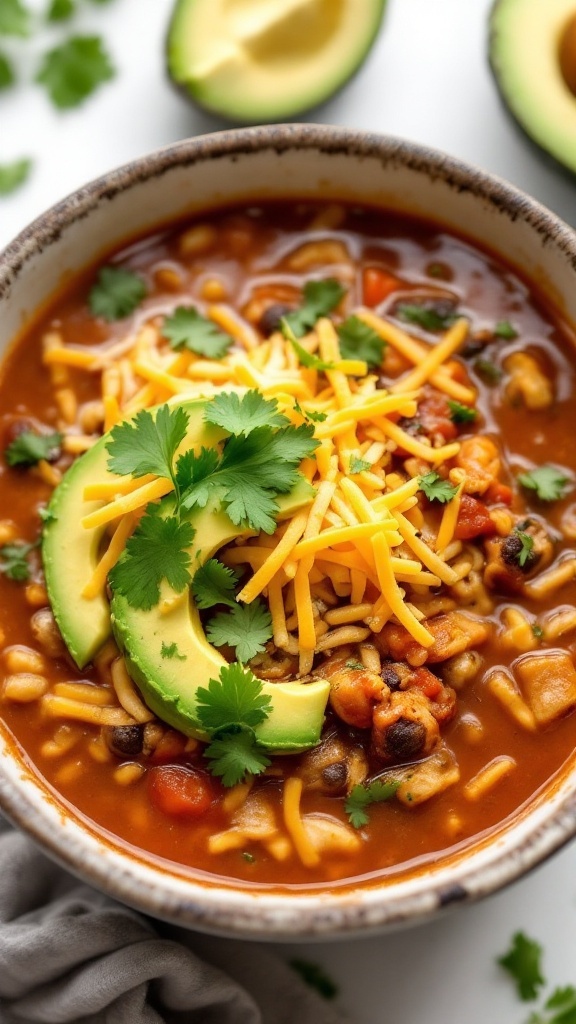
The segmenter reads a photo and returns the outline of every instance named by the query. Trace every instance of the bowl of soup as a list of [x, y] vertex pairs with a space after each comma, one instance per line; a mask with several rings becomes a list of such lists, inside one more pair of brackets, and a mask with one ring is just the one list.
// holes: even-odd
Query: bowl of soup
[[186, 140], [112, 172], [59, 203], [19, 236], [0, 258], [0, 327], [4, 354], [0, 374], [0, 807], [53, 857], [92, 884], [145, 912], [207, 931], [250, 937], [350, 935], [421, 920], [445, 907], [495, 891], [548, 856], [576, 832], [576, 453], [572, 437], [576, 383], [576, 237], [559, 219], [510, 186], [444, 155], [401, 141], [337, 128], [299, 125], [249, 129]]

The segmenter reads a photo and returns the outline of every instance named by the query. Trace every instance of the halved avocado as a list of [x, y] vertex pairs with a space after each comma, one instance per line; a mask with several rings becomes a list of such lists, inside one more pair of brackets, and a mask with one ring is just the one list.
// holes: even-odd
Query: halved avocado
[[508, 111], [523, 131], [538, 147], [571, 172], [576, 174], [576, 0], [496, 0], [491, 12], [490, 23], [489, 59], [498, 89]]
[[172, 80], [203, 108], [235, 121], [253, 123], [289, 118], [323, 102], [347, 81], [363, 62], [376, 38], [386, 5], [386, 0], [177, 0], [169, 28], [167, 46], [168, 71]]

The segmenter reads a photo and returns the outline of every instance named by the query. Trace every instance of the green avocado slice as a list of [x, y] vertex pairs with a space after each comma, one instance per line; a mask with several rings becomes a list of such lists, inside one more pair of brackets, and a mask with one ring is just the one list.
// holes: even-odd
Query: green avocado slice
[[235, 121], [250, 123], [285, 119], [323, 102], [347, 81], [363, 62], [376, 38], [386, 8], [386, 0], [177, 0], [168, 32], [167, 49], [168, 72], [175, 84], [202, 107]]
[[509, 113], [528, 138], [557, 162], [576, 174], [576, 25], [576, 6], [573, 0], [496, 0], [491, 12], [489, 51], [490, 65], [501, 97]]

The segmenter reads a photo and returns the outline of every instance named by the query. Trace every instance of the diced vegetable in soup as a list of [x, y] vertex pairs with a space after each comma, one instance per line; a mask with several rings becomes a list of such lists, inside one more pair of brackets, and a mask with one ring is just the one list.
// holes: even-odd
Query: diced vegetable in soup
[[505, 822], [563, 768], [576, 744], [576, 450], [573, 437], [576, 366], [571, 331], [509, 267], [432, 224], [337, 204], [277, 204], [221, 211], [129, 246], [77, 280], [9, 351], [0, 380], [0, 500], [1, 714], [7, 728], [46, 781], [77, 812], [120, 842], [195, 871], [266, 885], [316, 885], [414, 870]]

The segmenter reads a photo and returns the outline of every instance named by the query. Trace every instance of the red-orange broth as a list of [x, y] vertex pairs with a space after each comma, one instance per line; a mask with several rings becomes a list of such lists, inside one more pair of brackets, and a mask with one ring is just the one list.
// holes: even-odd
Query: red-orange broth
[[[279, 886], [342, 882], [361, 876], [388, 875], [431, 861], [499, 825], [539, 791], [572, 755], [576, 740], [576, 695], [568, 669], [567, 698], [550, 722], [526, 729], [486, 684], [492, 668], [553, 649], [567, 652], [571, 667], [576, 650], [576, 624], [568, 613], [576, 604], [576, 573], [537, 599], [525, 590], [526, 584], [576, 556], [575, 449], [571, 431], [576, 390], [574, 353], [570, 332], [533, 288], [502, 262], [438, 227], [383, 211], [280, 203], [213, 213], [203, 218], [211, 239], [205, 248], [186, 254], [182, 225], [128, 246], [112, 256], [113, 264], [134, 270], [146, 280], [147, 296], [128, 318], [112, 322], [92, 317], [87, 302], [96, 267], [66, 289], [4, 359], [0, 384], [0, 440], [4, 452], [24, 422], [36, 429], [80, 433], [75, 420], [67, 423], [57, 396], [58, 387], [72, 390], [79, 406], [101, 399], [101, 375], [67, 366], [61, 381], [43, 364], [43, 337], [56, 331], [65, 347], [105, 350], [147, 321], [156, 323], [180, 304], [194, 304], [205, 313], [213, 295], [263, 342], [262, 315], [270, 305], [298, 306], [305, 281], [333, 277], [345, 282], [347, 311], [364, 305], [426, 346], [435, 346], [444, 331], [429, 330], [399, 315], [399, 301], [469, 318], [468, 338], [456, 357], [455, 379], [478, 390], [478, 419], [452, 429], [444, 398], [427, 383], [420, 402], [428, 402], [436, 418], [418, 429], [435, 444], [444, 429], [459, 440], [486, 435], [497, 447], [501, 465], [488, 489], [469, 493], [489, 513], [509, 510], [525, 534], [530, 516], [548, 536], [553, 549], [526, 575], [512, 563], [513, 582], [485, 583], [488, 540], [503, 546], [507, 535], [491, 530], [465, 541], [485, 559], [478, 578], [493, 608], [478, 618], [491, 624], [489, 636], [478, 646], [478, 671], [456, 691], [453, 718], [442, 723], [436, 743], [446, 744], [458, 764], [461, 779], [413, 808], [394, 799], [369, 806], [369, 824], [352, 832], [360, 839], [353, 853], [327, 849], [316, 866], [304, 866], [290, 841], [279, 858], [256, 839], [215, 855], [207, 846], [208, 837], [229, 828], [231, 817], [223, 808], [224, 788], [209, 776], [200, 748], [187, 754], [173, 734], [157, 754], [120, 757], [94, 742], [100, 728], [46, 716], [41, 698], [23, 701], [0, 697], [2, 719], [27, 759], [61, 798], [92, 824], [122, 843], [190, 869], [251, 883]], [[65, 656], [53, 658], [39, 647], [30, 619], [45, 603], [40, 553], [31, 551], [32, 579], [20, 583], [0, 574], [0, 626], [3, 634], [2, 679], [11, 674], [5, 653], [17, 645], [40, 651], [48, 692], [58, 680], [100, 682], [95, 668], [78, 671]], [[37, 542], [41, 528], [39, 513], [53, 490], [41, 468], [9, 467], [3, 457], [0, 466], [1, 542]], [[172, 764], [190, 766], [211, 784], [212, 805], [195, 819], [164, 813], [151, 796], [151, 774]], [[329, 710], [325, 730], [335, 732], [347, 750], [360, 751], [370, 778], [384, 771], [393, 776], [398, 760], [377, 758], [371, 729], [354, 727]], [[550, 385], [553, 401], [528, 409], [524, 391], [511, 389], [510, 355], [524, 352]], [[260, 776], [253, 785], [275, 815], [279, 834], [285, 835], [281, 812], [283, 776], [298, 773], [303, 754], [271, 759], [277, 774]], [[565, 480], [559, 500], [543, 501], [516, 481], [519, 474], [544, 463], [559, 467]], [[302, 812], [327, 815], [349, 826], [344, 791], [332, 796], [303, 784]], [[495, 758], [511, 758], [512, 768], [478, 796], [471, 797], [465, 786]], [[389, 344], [376, 375], [380, 387], [390, 385], [411, 367]], [[390, 651], [390, 624], [372, 638], [384, 666], [406, 664], [410, 690], [415, 666]], [[302, 270], [294, 269], [293, 254], [325, 241], [336, 244], [336, 257], [323, 245]], [[57, 757], [48, 745], [61, 725], [71, 729], [75, 741]], [[120, 785], [113, 774], [124, 762], [140, 764], [144, 771], [129, 784]], [[419, 506], [436, 529], [443, 509], [419, 492]], [[526, 612], [527, 630], [512, 635], [503, 610]], [[567, 631], [546, 638], [554, 608], [566, 610]], [[519, 679], [510, 674], [515, 690], [530, 711], [530, 701]], [[48, 466], [64, 471], [73, 458], [65, 452]], [[445, 688], [443, 661], [428, 666]], [[393, 469], [401, 469], [408, 456], [392, 455]], [[459, 595], [453, 605], [466, 613], [466, 601]]]

